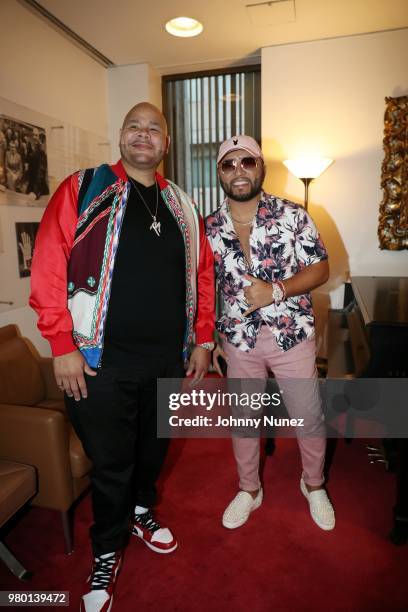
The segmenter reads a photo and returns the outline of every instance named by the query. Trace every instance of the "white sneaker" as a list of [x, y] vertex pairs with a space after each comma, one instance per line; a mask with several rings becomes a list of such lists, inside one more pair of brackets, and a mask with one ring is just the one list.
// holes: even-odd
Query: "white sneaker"
[[91, 574], [88, 580], [91, 590], [82, 596], [80, 606], [80, 612], [110, 612], [112, 607], [114, 590], [116, 579], [121, 567], [122, 558], [120, 553], [112, 553], [102, 554], [100, 557], [95, 557]]
[[147, 546], [152, 550], [158, 553], [171, 553], [177, 548], [178, 544], [176, 539], [170, 529], [166, 527], [162, 527], [155, 517], [152, 510], [149, 509], [144, 512], [135, 514], [133, 520], [132, 533], [144, 541]]
[[110, 596], [106, 590], [93, 590], [88, 593], [82, 596], [80, 611], [89, 612], [99, 612], [103, 611], [110, 612], [113, 602], [113, 596]]
[[223, 515], [222, 522], [223, 526], [229, 529], [238, 528], [246, 522], [251, 512], [256, 509], [261, 505], [263, 498], [263, 491], [261, 486], [255, 500], [250, 493], [241, 490], [231, 502], [226, 509]]
[[310, 514], [315, 523], [323, 530], [332, 530], [335, 525], [335, 516], [333, 507], [328, 497], [325, 489], [320, 489], [309, 492], [303, 479], [301, 477], [300, 486], [301, 491], [308, 501], [309, 502]]

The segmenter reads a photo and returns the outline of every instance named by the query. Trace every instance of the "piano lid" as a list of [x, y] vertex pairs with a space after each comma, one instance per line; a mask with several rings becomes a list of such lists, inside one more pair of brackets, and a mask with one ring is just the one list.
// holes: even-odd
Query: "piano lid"
[[408, 277], [385, 277], [363, 276], [353, 276], [351, 280], [353, 291], [366, 325], [385, 325], [408, 326]]

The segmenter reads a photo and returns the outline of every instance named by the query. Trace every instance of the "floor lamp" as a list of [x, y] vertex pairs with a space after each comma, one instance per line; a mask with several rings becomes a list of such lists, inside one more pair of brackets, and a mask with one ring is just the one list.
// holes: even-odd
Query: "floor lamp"
[[308, 201], [309, 185], [311, 181], [317, 178], [332, 164], [333, 160], [328, 158], [295, 158], [297, 159], [283, 161], [284, 165], [288, 168], [291, 173], [302, 181], [305, 187], [304, 206], [306, 211], [308, 207]]

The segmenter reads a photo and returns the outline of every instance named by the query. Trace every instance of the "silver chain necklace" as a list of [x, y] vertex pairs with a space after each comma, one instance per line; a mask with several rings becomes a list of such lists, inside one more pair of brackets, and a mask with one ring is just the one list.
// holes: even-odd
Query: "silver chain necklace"
[[240, 221], [233, 217], [231, 213], [231, 218], [234, 222], [245, 226], [252, 225], [253, 221], [253, 219], [252, 219], [248, 222], [246, 222]]
[[147, 210], [151, 216], [153, 220], [149, 228], [150, 231], [154, 231], [158, 237], [161, 233], [161, 225], [160, 221], [157, 221], [158, 208], [159, 198], [159, 191], [157, 181], [155, 181], [156, 189], [156, 207], [155, 214], [152, 213], [150, 209], [135, 183], [133, 179], [129, 175], [129, 179]]
[[244, 222], [236, 219], [232, 214], [231, 208], [230, 207], [228, 203], [227, 204], [227, 210], [230, 216], [233, 221], [234, 222], [244, 226], [251, 225], [257, 213], [257, 211], [256, 210], [251, 220], [247, 222]]

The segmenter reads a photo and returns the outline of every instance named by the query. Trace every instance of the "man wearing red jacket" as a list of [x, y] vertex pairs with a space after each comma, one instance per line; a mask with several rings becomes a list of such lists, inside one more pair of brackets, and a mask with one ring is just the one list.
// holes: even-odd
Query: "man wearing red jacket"
[[68, 414], [93, 466], [91, 477], [94, 521], [91, 531], [94, 559], [88, 592], [82, 597], [81, 608], [88, 612], [101, 612], [111, 608], [115, 578], [121, 565], [121, 552], [127, 540], [129, 519], [133, 507], [132, 532], [157, 553], [170, 553], [178, 546], [170, 529], [161, 526], [151, 511], [156, 499], [155, 484], [165, 457], [168, 441], [156, 437], [156, 380], [160, 377], [182, 377], [190, 345], [195, 335], [195, 346], [189, 358], [187, 373], [199, 381], [207, 371], [213, 346], [214, 312], [214, 284], [213, 255], [205, 234], [203, 222], [190, 198], [174, 184], [162, 178], [156, 170], [168, 149], [169, 141], [166, 122], [160, 111], [149, 103], [141, 103], [132, 108], [125, 117], [120, 136], [121, 160], [116, 164], [78, 172], [67, 178], [52, 197], [43, 217], [37, 237], [31, 275], [32, 288], [30, 304], [39, 314], [39, 329], [51, 346], [57, 383], [64, 390]]

